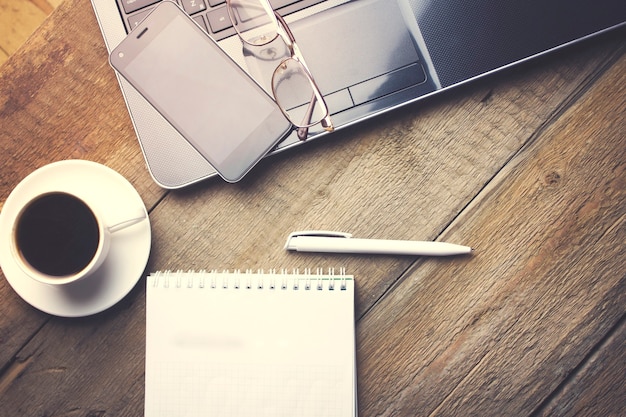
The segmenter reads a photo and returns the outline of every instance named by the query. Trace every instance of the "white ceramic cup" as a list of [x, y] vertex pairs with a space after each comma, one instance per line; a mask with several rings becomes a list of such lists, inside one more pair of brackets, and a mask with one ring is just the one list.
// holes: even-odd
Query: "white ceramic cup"
[[13, 224], [10, 244], [13, 256], [17, 264], [26, 275], [40, 282], [56, 286], [69, 284], [85, 278], [98, 269], [106, 258], [110, 247], [112, 234], [138, 223], [146, 218], [145, 210], [138, 211], [135, 216], [108, 224], [98, 209], [77, 195], [66, 191], [49, 191], [33, 197], [22, 207]]

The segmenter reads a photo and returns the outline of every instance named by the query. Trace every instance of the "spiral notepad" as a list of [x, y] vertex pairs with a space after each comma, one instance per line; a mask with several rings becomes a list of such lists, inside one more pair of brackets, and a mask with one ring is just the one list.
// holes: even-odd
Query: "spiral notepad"
[[145, 417], [158, 417], [210, 415], [214, 416], [267, 417], [343, 417], [356, 416], [355, 328], [354, 323], [354, 278], [341, 273], [335, 275], [332, 270], [325, 273], [320, 271], [299, 273], [158, 272], [150, 275], [147, 281], [146, 372]]

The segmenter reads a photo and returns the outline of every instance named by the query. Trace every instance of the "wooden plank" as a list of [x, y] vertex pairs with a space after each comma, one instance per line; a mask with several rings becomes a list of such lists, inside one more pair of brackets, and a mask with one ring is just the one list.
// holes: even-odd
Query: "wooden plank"
[[540, 409], [536, 410], [534, 415], [541, 416], [577, 416], [581, 415], [610, 416], [621, 416], [626, 415], [626, 390], [624, 386], [624, 371], [626, 360], [626, 317], [623, 317], [616, 327], [600, 345], [581, 365], [557, 390]]
[[28, 0], [41, 10], [47, 15], [51, 14], [64, 0]]
[[[444, 239], [478, 243], [475, 256], [459, 262], [428, 260], [417, 263], [403, 278], [396, 288], [360, 321], [358, 339], [360, 366], [359, 404], [363, 415], [522, 415], [531, 413], [586, 358], [595, 346], [626, 313], [626, 276], [621, 272], [626, 262], [626, 127], [623, 116], [626, 105], [626, 57], [622, 57], [554, 123], [539, 131], [536, 138], [507, 165], [443, 235]], [[626, 369], [621, 353], [614, 374], [623, 379]]]
[[[87, 159], [102, 163], [118, 171], [134, 184], [150, 208], [165, 194], [151, 179], [147, 170], [112, 68], [108, 65], [108, 56], [92, 9], [74, 1], [68, 1], [60, 6], [29, 41], [28, 48], [16, 53], [5, 64], [0, 75], [0, 142], [3, 148], [4, 161], [0, 183], [0, 201], [4, 202], [9, 193], [25, 174], [45, 164], [62, 159]], [[32, 146], [24, 147], [24, 141], [30, 142]]]
[[39, 6], [28, 0], [0, 0], [0, 49], [8, 56], [14, 53], [43, 21], [50, 12], [42, 10]]
[[0, 48], [0, 66], [2, 66], [2, 64], [8, 60], [8, 56], [10, 55]]
[[0, 379], [0, 394], [3, 416], [50, 416], [54, 415], [83, 416], [113, 415], [118, 416], [143, 416], [145, 331], [145, 301], [142, 293], [136, 290], [122, 302], [107, 312], [85, 319], [64, 319], [52, 318], [30, 343], [16, 355], [11, 367]]

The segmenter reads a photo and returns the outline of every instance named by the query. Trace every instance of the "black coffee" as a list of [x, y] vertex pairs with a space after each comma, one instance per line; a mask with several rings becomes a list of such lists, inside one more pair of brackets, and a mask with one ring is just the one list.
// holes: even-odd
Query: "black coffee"
[[98, 248], [99, 232], [97, 221], [91, 209], [79, 199], [69, 194], [59, 192], [44, 195], [29, 204], [22, 214], [18, 222], [16, 230], [16, 239], [17, 245], [23, 257], [32, 267], [45, 274], [60, 277], [75, 274], [85, 268], [93, 258]]

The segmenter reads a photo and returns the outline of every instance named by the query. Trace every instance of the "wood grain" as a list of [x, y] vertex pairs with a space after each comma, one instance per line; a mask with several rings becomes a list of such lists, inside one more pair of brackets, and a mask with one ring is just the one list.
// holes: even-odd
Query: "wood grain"
[[92, 8], [69, 1], [62, 4], [29, 41], [27, 49], [19, 51], [6, 62], [0, 75], [0, 140], [3, 144], [4, 158], [3, 174], [0, 180], [0, 198], [2, 202], [27, 172], [53, 161], [67, 159], [87, 159], [102, 163], [120, 172], [137, 187], [149, 208], [165, 194], [150, 178], [142, 156], [112, 68], [108, 64], [108, 57]]
[[[112, 70], [108, 65], [106, 51], [92, 10], [88, 7], [79, 7], [71, 2], [65, 2], [55, 12], [29, 40], [27, 47], [15, 53], [4, 65], [0, 74], [0, 141], [2, 148], [2, 169], [0, 177], [0, 210], [12, 189], [30, 172], [51, 162], [67, 159], [87, 159], [102, 163], [120, 172], [137, 188], [149, 209], [166, 193], [150, 179]], [[3, 276], [0, 282], [0, 343], [0, 369], [7, 366], [16, 352], [45, 322], [48, 317], [34, 310], [15, 295]], [[83, 25], [76, 25], [75, 21], [81, 21]]]
[[[363, 415], [528, 415], [580, 364], [602, 338], [626, 315], [626, 278], [624, 274], [626, 230], [625, 198], [626, 194], [626, 126], [620, 116], [624, 108], [626, 59], [621, 58], [597, 84], [513, 159], [459, 217], [444, 238], [478, 242], [475, 256], [463, 262], [423, 261], [406, 273], [396, 288], [359, 322], [360, 404]], [[625, 360], [623, 350], [615, 356]], [[587, 387], [577, 386], [578, 394]], [[624, 403], [616, 405], [624, 411]]]
[[[92, 12], [77, 0], [66, 0], [0, 70], [0, 140], [3, 156], [0, 179], [0, 207], [16, 184], [33, 169], [59, 159], [82, 158], [104, 163], [128, 177], [150, 209], [154, 244], [147, 269], [346, 267], [357, 279], [359, 416], [477, 415], [621, 415], [625, 409], [623, 375], [626, 370], [623, 345], [626, 287], [624, 242], [626, 237], [625, 61], [622, 35], [605, 36], [337, 133], [324, 140], [264, 160], [242, 182], [232, 186], [215, 179], [182, 190], [166, 192], [154, 184], [147, 171]], [[145, 331], [145, 293], [142, 281], [120, 304], [96, 316], [72, 320], [49, 317], [21, 301], [0, 274], [0, 415], [143, 415]], [[475, 246], [474, 256], [443, 259], [293, 254], [281, 249], [289, 232], [300, 229], [344, 230], [360, 237], [448, 240]]]
[[2, 63], [21, 46], [32, 33], [43, 21], [48, 14], [30, 1], [24, 0], [0, 0], [0, 49], [3, 53], [3, 59], [0, 63]]
[[608, 335], [590, 354], [561, 384], [545, 402], [536, 411], [535, 415], [542, 416], [568, 416], [585, 415], [590, 416], [597, 415], [618, 417], [624, 415], [626, 410], [626, 393], [623, 373], [619, 371], [624, 369], [624, 347], [626, 343], [626, 318], [622, 317], [614, 329]]
[[0, 66], [8, 59], [8, 57], [16, 51], [41, 24], [50, 13], [60, 4], [62, 0], [0, 0]]

